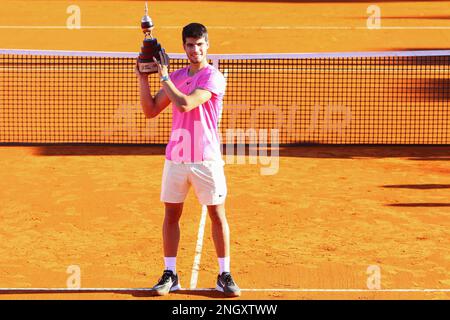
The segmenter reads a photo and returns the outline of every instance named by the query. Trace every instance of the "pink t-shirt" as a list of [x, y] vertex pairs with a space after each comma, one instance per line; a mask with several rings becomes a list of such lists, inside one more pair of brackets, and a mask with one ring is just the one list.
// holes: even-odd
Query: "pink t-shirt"
[[209, 64], [194, 75], [189, 77], [189, 66], [178, 70], [170, 74], [171, 80], [181, 93], [188, 95], [196, 89], [202, 89], [210, 91], [212, 95], [211, 99], [190, 111], [182, 113], [174, 106], [172, 106], [172, 129], [171, 136], [166, 148], [166, 159], [176, 162], [185, 162], [218, 161], [222, 160], [220, 148], [220, 138], [218, 132], [218, 125], [222, 111], [223, 99], [227, 82], [221, 72]]

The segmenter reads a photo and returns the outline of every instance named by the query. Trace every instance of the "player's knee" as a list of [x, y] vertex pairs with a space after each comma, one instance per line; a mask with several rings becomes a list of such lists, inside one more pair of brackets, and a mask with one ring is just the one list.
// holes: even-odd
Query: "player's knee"
[[174, 209], [166, 208], [165, 213], [165, 223], [171, 224], [175, 224], [179, 222], [181, 215], [182, 211], [178, 209]]
[[167, 224], [178, 224], [179, 220], [180, 220], [180, 216], [176, 215], [168, 214], [166, 213], [164, 221]]
[[213, 223], [222, 225], [227, 223], [225, 212], [225, 210], [215, 209], [209, 210], [209, 215], [212, 222]]

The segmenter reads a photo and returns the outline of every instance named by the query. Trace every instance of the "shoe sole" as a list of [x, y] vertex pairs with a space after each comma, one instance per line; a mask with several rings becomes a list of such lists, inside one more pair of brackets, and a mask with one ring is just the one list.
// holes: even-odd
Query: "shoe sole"
[[171, 287], [168, 291], [164, 290], [165, 291], [158, 290], [160, 291], [156, 290], [154, 291], [155, 295], [160, 296], [164, 296], [168, 294], [173, 291], [176, 291], [181, 289], [181, 287], [178, 283], [178, 285]]
[[240, 290], [239, 292], [225, 292], [222, 287], [221, 287], [218, 285], [216, 285], [216, 290], [223, 293], [225, 296], [230, 297], [239, 297], [241, 294]]

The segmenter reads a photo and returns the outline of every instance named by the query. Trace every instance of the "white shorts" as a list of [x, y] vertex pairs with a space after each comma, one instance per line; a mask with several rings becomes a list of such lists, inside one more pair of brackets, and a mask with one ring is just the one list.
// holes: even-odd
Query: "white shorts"
[[226, 181], [224, 173], [224, 165], [223, 161], [204, 161], [200, 163], [176, 163], [166, 159], [165, 161], [162, 180], [161, 201], [171, 203], [180, 203], [184, 202], [191, 184], [199, 201], [203, 205], [218, 205], [224, 203], [226, 197], [227, 191]]

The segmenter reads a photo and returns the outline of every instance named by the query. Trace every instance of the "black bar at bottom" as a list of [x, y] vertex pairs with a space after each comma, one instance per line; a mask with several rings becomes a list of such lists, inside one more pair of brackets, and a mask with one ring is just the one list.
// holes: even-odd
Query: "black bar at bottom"
[[15, 316], [31, 311], [34, 317], [40, 314], [47, 318], [54, 316], [62, 320], [68, 313], [72, 317], [94, 317], [103, 318], [112, 316], [127, 319], [137, 316], [147, 319], [281, 319], [316, 319], [340, 316], [347, 318], [362, 319], [370, 316], [382, 319], [395, 310], [403, 316], [425, 316], [429, 318], [434, 313], [438, 314], [448, 309], [450, 305], [449, 301], [410, 301], [398, 300], [382, 301], [332, 300], [322, 301], [276, 300], [162, 300], [158, 300], [132, 301], [66, 301], [55, 300], [35, 301], [1, 301], [0, 307], [3, 312], [12, 311]]

